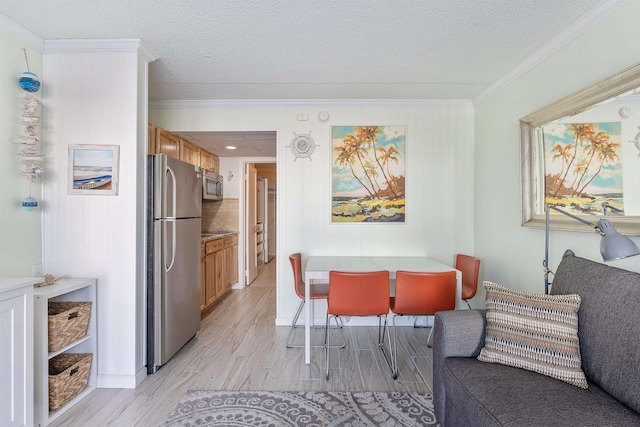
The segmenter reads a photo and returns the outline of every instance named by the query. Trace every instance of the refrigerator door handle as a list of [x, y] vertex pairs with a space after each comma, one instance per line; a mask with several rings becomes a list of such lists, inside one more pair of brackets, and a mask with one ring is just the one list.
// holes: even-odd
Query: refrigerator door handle
[[175, 262], [176, 254], [176, 220], [172, 218], [164, 220], [165, 234], [165, 243], [166, 241], [166, 227], [171, 225], [172, 229], [171, 236], [171, 252], [170, 261], [168, 258], [170, 257], [165, 257], [165, 263], [164, 267], [166, 272], [170, 271], [173, 266]]
[[171, 238], [172, 242], [171, 244], [172, 250], [171, 257], [168, 267], [165, 259], [165, 271], [169, 271], [173, 266], [175, 261], [176, 249], [176, 226], [175, 222], [177, 209], [176, 202], [177, 204], [177, 181], [174, 172], [168, 165], [165, 172], [166, 175], [171, 177], [172, 185], [171, 183], [172, 195], [172, 212], [167, 219], [167, 223], [172, 223], [172, 234]]
[[[172, 211], [170, 214], [168, 211], [166, 216], [172, 218], [176, 218], [177, 206], [177, 182], [175, 174], [173, 170], [168, 166], [166, 168], [165, 175], [171, 177], [172, 184], [171, 185], [172, 193], [171, 195]], [[168, 178], [166, 183], [168, 184]]]

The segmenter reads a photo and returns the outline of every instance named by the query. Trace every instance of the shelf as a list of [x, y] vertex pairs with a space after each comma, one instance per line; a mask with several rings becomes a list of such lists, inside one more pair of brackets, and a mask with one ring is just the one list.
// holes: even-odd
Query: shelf
[[66, 346], [57, 351], [53, 352], [48, 352], [48, 358], [49, 360], [58, 355], [68, 351], [68, 350], [72, 349], [80, 344], [90, 340], [93, 339], [93, 335], [88, 334], [73, 343]]
[[[34, 387], [34, 416], [35, 426], [46, 426], [94, 390], [97, 383], [97, 369], [98, 359], [97, 355], [96, 284], [96, 279], [61, 279], [54, 284], [34, 289], [34, 355]], [[63, 407], [55, 411], [49, 411], [49, 361], [54, 357], [64, 353], [92, 353], [93, 357], [87, 387]], [[55, 352], [48, 352], [48, 305], [50, 301], [68, 301], [81, 302], [88, 301], [92, 302], [87, 332], [85, 336]]]

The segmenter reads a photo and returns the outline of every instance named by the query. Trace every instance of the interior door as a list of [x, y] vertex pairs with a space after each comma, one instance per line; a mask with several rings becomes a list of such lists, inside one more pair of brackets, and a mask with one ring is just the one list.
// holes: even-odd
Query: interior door
[[245, 285], [248, 285], [256, 279], [257, 275], [258, 265], [256, 255], [257, 229], [257, 170], [253, 164], [245, 164], [245, 204], [246, 210], [245, 214], [246, 222], [245, 260], [246, 270], [245, 276], [246, 280]]

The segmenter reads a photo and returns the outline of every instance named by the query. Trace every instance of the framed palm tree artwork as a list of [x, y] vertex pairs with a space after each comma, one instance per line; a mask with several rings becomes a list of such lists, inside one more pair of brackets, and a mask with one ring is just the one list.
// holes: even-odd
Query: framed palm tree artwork
[[331, 222], [336, 223], [405, 223], [405, 148], [406, 132], [404, 126], [332, 126], [332, 199]]
[[544, 143], [544, 189], [545, 203], [558, 206], [576, 215], [603, 215], [606, 207], [618, 213], [624, 213], [623, 180], [623, 168], [621, 144], [621, 122], [607, 122], [605, 123], [555, 123], [542, 126], [542, 136]]

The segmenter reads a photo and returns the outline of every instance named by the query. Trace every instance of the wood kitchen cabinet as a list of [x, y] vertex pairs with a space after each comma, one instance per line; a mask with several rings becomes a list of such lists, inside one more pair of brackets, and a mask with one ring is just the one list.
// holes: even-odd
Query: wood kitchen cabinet
[[224, 254], [225, 276], [224, 283], [225, 281], [225, 289], [230, 289], [232, 285], [238, 281], [238, 235], [233, 235], [224, 237]]
[[215, 155], [180, 137], [162, 128], [151, 123], [148, 123], [148, 154], [165, 154], [168, 156], [176, 158], [201, 168], [219, 173], [219, 158]]
[[205, 291], [206, 283], [206, 266], [205, 261], [206, 257], [205, 250], [205, 245], [204, 241], [201, 245], [201, 251], [200, 258], [201, 264], [200, 271], [201, 293], [201, 302], [200, 306], [201, 312], [205, 310], [206, 304], [206, 295]]
[[204, 307], [201, 307], [201, 311], [207, 310], [216, 300], [220, 296], [221, 292], [218, 291], [220, 279], [222, 277], [223, 271], [222, 266], [219, 260], [222, 255], [223, 247], [223, 239], [217, 239], [215, 240], [211, 240], [204, 243], [205, 248], [204, 267]]
[[219, 158], [216, 156], [212, 154], [212, 161], [211, 170], [216, 173], [220, 173], [219, 168]]
[[[225, 274], [224, 267], [224, 253], [222, 249], [214, 252], [214, 260], [216, 268], [215, 285], [216, 295], [216, 299], [221, 298], [225, 293], [226, 289], [224, 285], [224, 278]], [[218, 241], [222, 243], [222, 239]]]
[[156, 127], [152, 123], [148, 123], [148, 154], [155, 154], [156, 152], [155, 136], [156, 132]]
[[211, 153], [205, 150], [201, 149], [200, 154], [200, 167], [207, 170], [213, 171], [213, 159], [214, 155]]
[[180, 155], [180, 160], [196, 166], [201, 166], [201, 149], [197, 146], [181, 138], [179, 141], [180, 147], [179, 151]]
[[168, 131], [159, 127], [156, 127], [155, 149], [155, 153], [160, 154], [165, 154], [170, 157], [180, 159], [180, 138]]
[[238, 281], [238, 238], [237, 234], [202, 242], [201, 251], [201, 313], [208, 311], [214, 304], [227, 294], [233, 284]]

